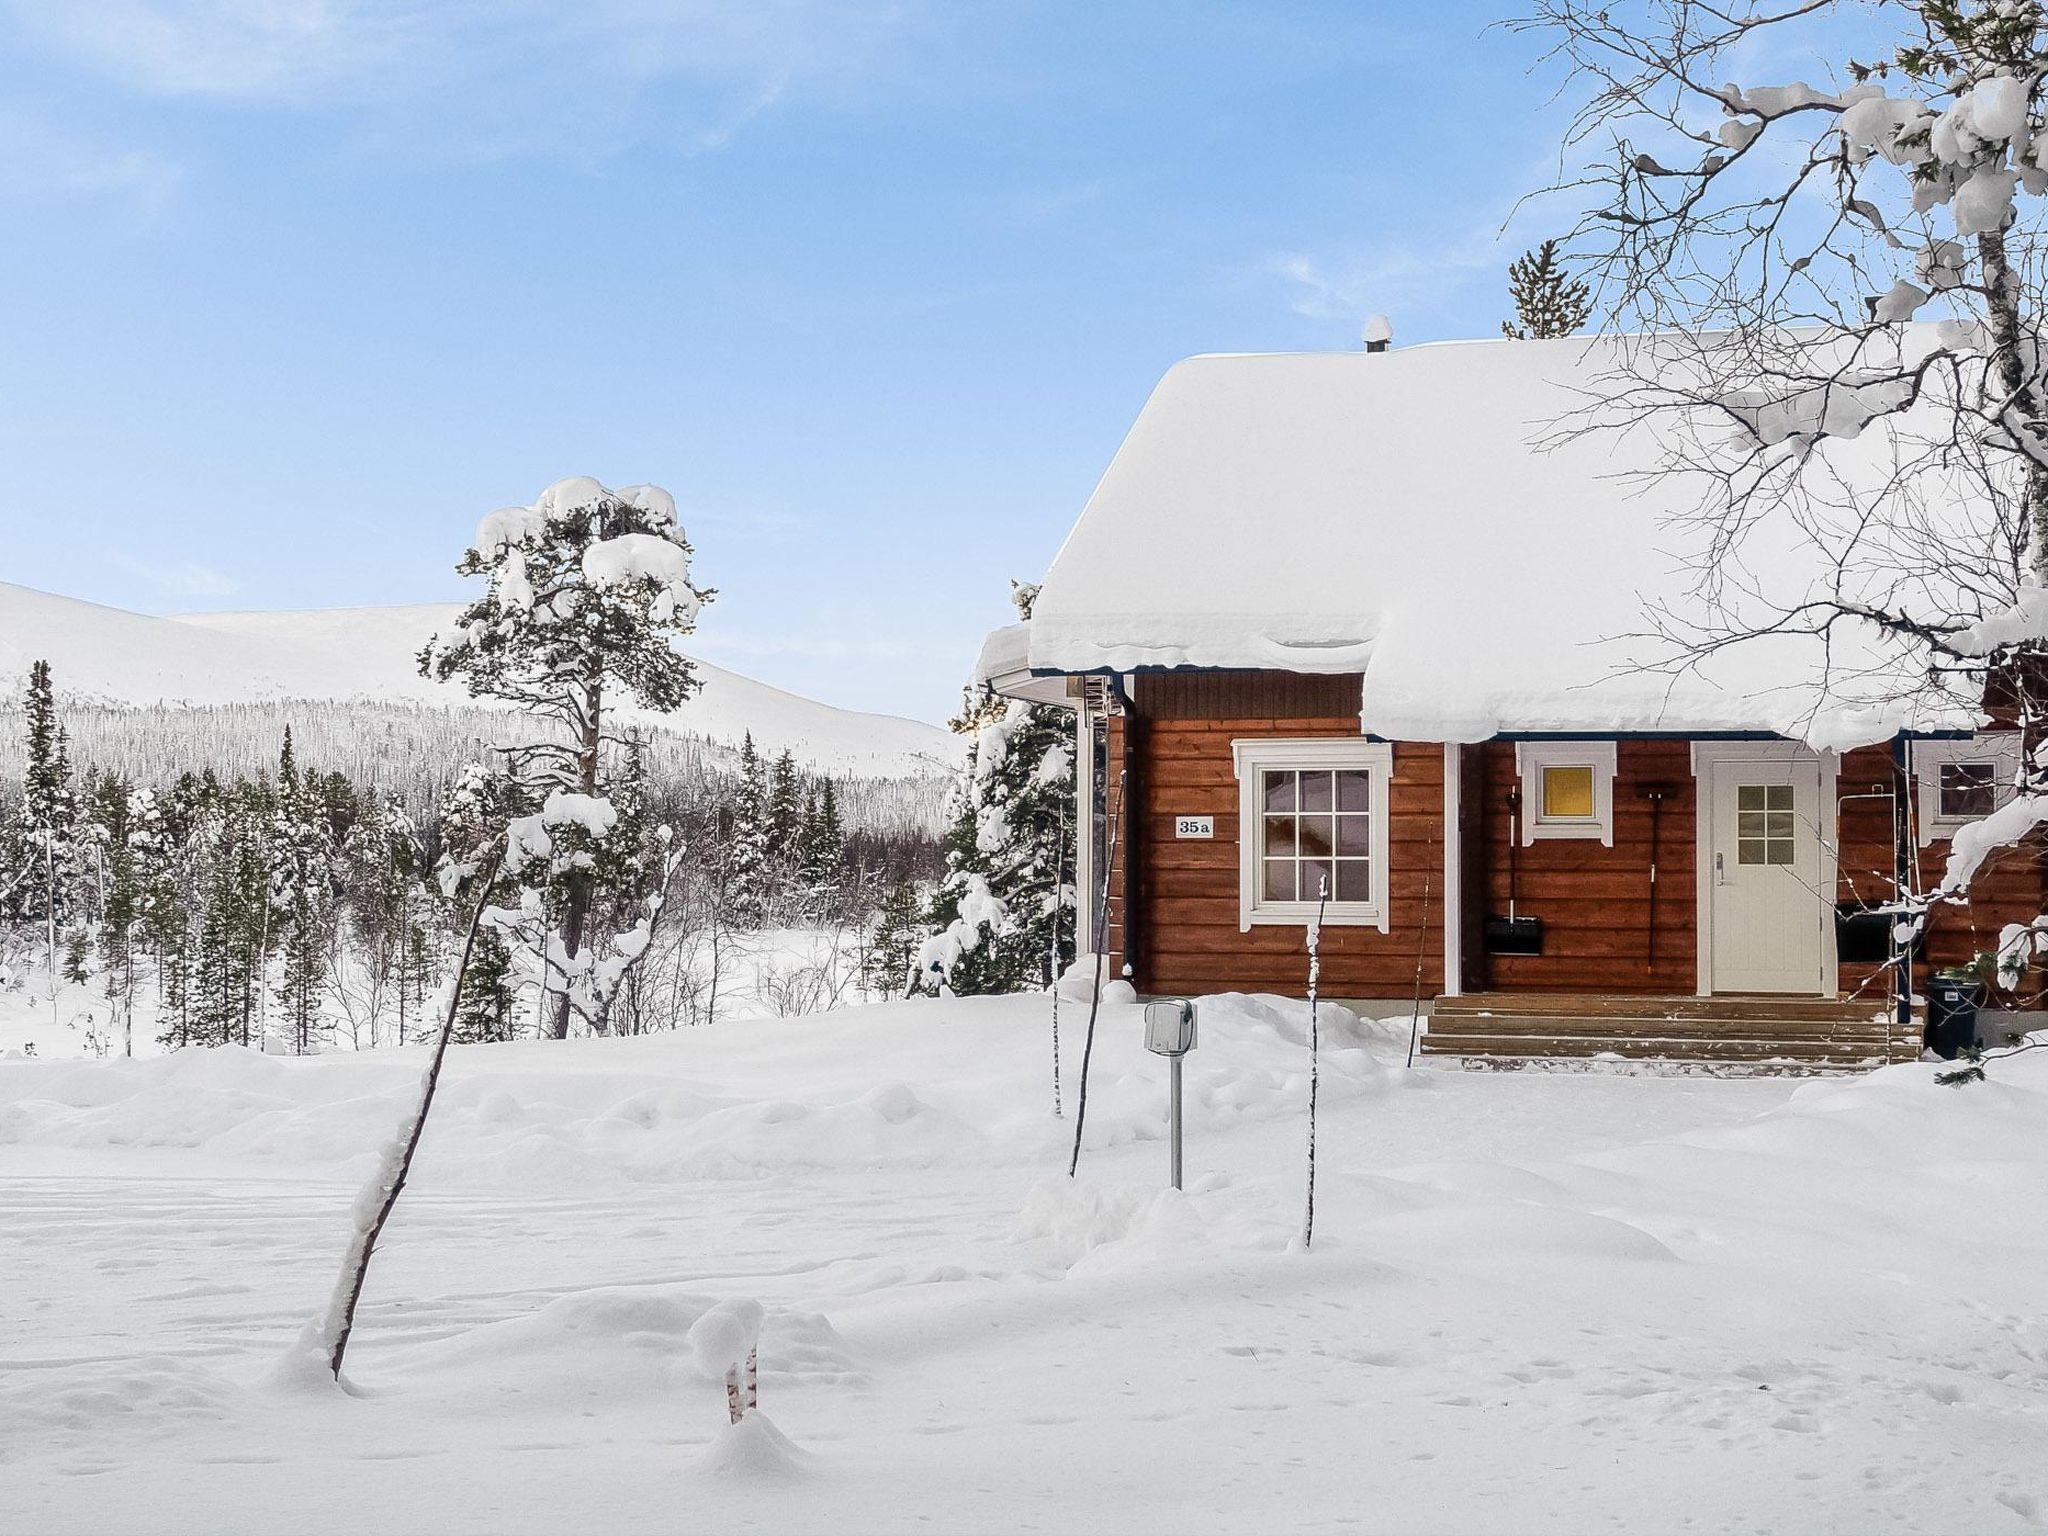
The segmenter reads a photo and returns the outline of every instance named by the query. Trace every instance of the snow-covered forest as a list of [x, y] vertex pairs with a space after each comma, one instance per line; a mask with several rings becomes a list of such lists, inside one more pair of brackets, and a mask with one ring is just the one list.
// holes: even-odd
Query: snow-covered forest
[[[460, 915], [434, 873], [512, 791], [499, 765], [470, 758], [445, 780], [433, 744], [408, 759], [358, 745], [354, 775], [306, 755], [289, 706], [236, 708], [231, 737], [250, 734], [250, 718], [279, 727], [273, 762], [252, 772], [230, 751], [219, 762], [154, 778], [142, 764], [165, 754], [163, 726], [182, 726], [195, 756], [217, 737], [179, 712], [84, 710], [98, 729], [81, 752], [46, 672], [17, 704], [25, 770], [0, 797], [0, 857], [8, 869], [0, 985], [18, 1042], [59, 1054], [118, 1054], [230, 1042], [298, 1053], [405, 1043], [429, 1029], [424, 1006], [448, 978]], [[787, 752], [765, 762], [748, 741], [727, 769], [697, 752], [662, 752], [634, 740], [619, 795], [635, 879], [644, 882], [659, 826], [682, 845], [647, 957], [602, 1027], [631, 1034], [745, 1012], [802, 1013], [907, 985], [874, 952], [876, 919], [892, 894], [923, 889], [940, 869], [938, 842], [911, 787], [803, 773]], [[463, 1039], [512, 1039], [535, 1030], [538, 990], [510, 976], [502, 947], [486, 944], [465, 1012]], [[308, 710], [327, 738], [346, 736], [348, 711]], [[99, 751], [96, 742], [119, 740], [129, 755]]]
[[411, 1043], [437, 1026], [428, 1004], [453, 977], [465, 917], [481, 901], [488, 916], [469, 967], [456, 1039], [483, 1044], [552, 1033], [640, 1034], [748, 1015], [796, 1015], [918, 990], [972, 993], [1050, 987], [1072, 952], [1072, 730], [1062, 710], [969, 696], [955, 727], [966, 759], [935, 819], [935, 782], [816, 772], [743, 736], [735, 751], [644, 723], [610, 724], [622, 699], [686, 718], [695, 669], [667, 643], [695, 619], [687, 550], [665, 492], [569, 481], [484, 522], [462, 568], [487, 580], [486, 594], [420, 655], [419, 670], [517, 710], [350, 703], [127, 707], [68, 703], [48, 662], [33, 663], [7, 731], [22, 755], [12, 791], [0, 787], [0, 989], [16, 1044], [34, 1053], [109, 1055], [227, 1044], [295, 1054]]

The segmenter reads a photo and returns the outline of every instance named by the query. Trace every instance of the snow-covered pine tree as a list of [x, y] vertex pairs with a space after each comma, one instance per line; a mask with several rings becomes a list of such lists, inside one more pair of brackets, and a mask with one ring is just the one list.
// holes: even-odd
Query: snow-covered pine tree
[[269, 896], [283, 972], [275, 997], [294, 1053], [304, 1055], [314, 1049], [320, 1035], [319, 1006], [324, 980], [326, 926], [331, 918], [332, 876], [326, 817], [317, 786], [303, 780], [294, 753], [290, 726], [283, 735], [269, 844]]
[[101, 943], [106, 965], [106, 988], [121, 1034], [123, 1056], [131, 1056], [137, 949], [142, 925], [144, 892], [134, 843], [136, 810], [141, 797], [126, 780], [109, 772], [101, 777], [92, 797], [91, 819], [103, 840], [105, 888], [101, 914]]
[[266, 832], [273, 814], [268, 787], [244, 781], [219, 794], [209, 811], [195, 949], [191, 1035], [196, 1044], [260, 1043], [257, 1010], [271, 933]]
[[806, 916], [814, 921], [837, 913], [841, 909], [846, 842], [833, 781], [826, 777], [807, 808], [798, 840], [797, 886]]
[[60, 977], [59, 932], [69, 915], [71, 886], [76, 871], [78, 812], [70, 781], [70, 765], [65, 740], [56, 712], [51, 668], [45, 659], [31, 665], [24, 709], [26, 752], [23, 793], [23, 821], [32, 868], [24, 887], [33, 897], [25, 906], [25, 915], [40, 919], [44, 933], [48, 988], [53, 1010]]
[[768, 919], [773, 883], [772, 867], [774, 851], [769, 841], [761, 759], [749, 731], [744, 737], [729, 809], [726, 869], [727, 898], [734, 924], [741, 927], [757, 927]]
[[771, 915], [780, 918], [791, 909], [802, 907], [806, 897], [802, 875], [801, 838], [807, 822], [808, 807], [792, 751], [785, 748], [769, 767], [763, 813], [769, 872], [768, 904]]
[[1509, 265], [1511, 295], [1516, 311], [1516, 322], [1502, 322], [1502, 333], [1513, 340], [1566, 338], [1584, 326], [1591, 317], [1593, 306], [1589, 285], [1567, 273], [1558, 256], [1560, 241], [1553, 237]]
[[[439, 870], [443, 894], [458, 905], [485, 897], [476, 882], [488, 871], [494, 888], [490, 900], [504, 900], [503, 862], [496, 856], [506, 828], [520, 809], [518, 786], [507, 775], [473, 761], [462, 768], [443, 806], [440, 821], [442, 855]], [[453, 1038], [460, 1044], [510, 1040], [515, 1034], [521, 980], [510, 945], [497, 929], [485, 926], [475, 936]]]
[[[1068, 803], [1074, 791], [1073, 717], [1054, 705], [979, 699], [970, 688], [955, 727], [975, 733], [969, 756], [952, 794], [946, 870], [926, 914], [927, 937], [916, 965], [921, 989], [934, 992], [943, 986], [958, 994], [1009, 992], [1050, 985], [1071, 956], [1073, 890], [1063, 876], [1072, 865]], [[1027, 619], [1038, 587], [1013, 582], [1012, 600]]]
[[547, 722], [555, 732], [509, 750], [516, 773], [546, 798], [515, 846], [531, 899], [493, 919], [502, 934], [523, 930], [554, 998], [549, 1034], [562, 1039], [576, 1017], [594, 1024], [627, 968], [645, 954], [651, 913], [621, 935], [587, 933], [599, 895], [590, 869], [616, 817], [605, 799], [614, 766], [608, 712], [629, 701], [665, 714], [679, 708], [699, 686], [693, 665], [672, 643], [692, 632], [700, 606], [712, 595], [689, 580], [691, 550], [668, 492], [650, 484], [613, 492], [591, 478], [575, 477], [550, 486], [533, 504], [487, 514], [457, 570], [487, 580], [487, 591], [464, 611], [451, 634], [435, 637], [420, 655], [421, 672], [444, 681], [460, 679], [474, 696], [505, 699]]
[[878, 910], [861, 956], [861, 987], [867, 998], [885, 999], [902, 997], [910, 988], [917, 949], [925, 934], [922, 922], [922, 909], [915, 886], [907, 880], [894, 884]]

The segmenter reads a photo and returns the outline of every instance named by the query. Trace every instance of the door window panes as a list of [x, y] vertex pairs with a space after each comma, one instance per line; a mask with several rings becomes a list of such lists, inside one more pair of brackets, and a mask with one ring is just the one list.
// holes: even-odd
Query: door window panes
[[1794, 790], [1791, 785], [1738, 785], [1736, 793], [1737, 825], [1737, 863], [1743, 865], [1792, 865], [1794, 861], [1795, 833]]

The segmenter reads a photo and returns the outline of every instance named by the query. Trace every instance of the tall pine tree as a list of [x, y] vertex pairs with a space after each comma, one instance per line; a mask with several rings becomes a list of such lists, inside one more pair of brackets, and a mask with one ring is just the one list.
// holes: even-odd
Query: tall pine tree
[[727, 902], [733, 922], [740, 927], [756, 927], [768, 920], [773, 884], [773, 850], [769, 840], [761, 760], [750, 732], [744, 735], [736, 781], [732, 789], [726, 834]]
[[24, 712], [26, 744], [23, 811], [28, 855], [32, 866], [24, 886], [35, 895], [27, 905], [27, 915], [40, 918], [44, 933], [49, 995], [54, 1013], [61, 968], [58, 946], [59, 931], [70, 915], [72, 885], [76, 874], [78, 814], [71, 786], [67, 743], [56, 710], [51, 669], [44, 659], [31, 665]]
[[[527, 935], [527, 946], [555, 986], [551, 1035], [565, 1038], [575, 1017], [595, 1026], [626, 971], [645, 955], [652, 910], [623, 933], [596, 934], [591, 917], [604, 895], [592, 870], [611, 812], [598, 809], [611, 788], [616, 759], [610, 716], [627, 702], [665, 714], [679, 708], [699, 686], [693, 664], [673, 643], [691, 633], [701, 604], [713, 595], [689, 580], [691, 550], [668, 492], [648, 484], [614, 492], [588, 477], [575, 477], [550, 486], [531, 506], [506, 508], [484, 517], [457, 570], [487, 580], [486, 592], [464, 610], [451, 633], [435, 637], [418, 658], [424, 675], [463, 682], [472, 696], [501, 698], [550, 723], [552, 729], [509, 753], [521, 780], [546, 796], [530, 835], [521, 833], [521, 877], [542, 894], [548, 929]], [[637, 894], [658, 909], [659, 894]]]

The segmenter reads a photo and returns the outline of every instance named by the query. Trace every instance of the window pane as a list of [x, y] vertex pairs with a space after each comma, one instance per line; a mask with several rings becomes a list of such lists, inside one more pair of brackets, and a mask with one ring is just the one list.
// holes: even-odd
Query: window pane
[[1327, 811], [1333, 808], [1332, 773], [1325, 771], [1303, 771], [1300, 776], [1300, 806], [1303, 811]]
[[1295, 900], [1295, 864], [1290, 860], [1272, 859], [1264, 862], [1264, 899], [1282, 901]]
[[1292, 811], [1296, 806], [1295, 785], [1295, 775], [1290, 771], [1275, 772], [1270, 770], [1264, 774], [1264, 786], [1265, 808], [1269, 811]]
[[1542, 817], [1550, 819], [1585, 819], [1594, 816], [1593, 769], [1585, 765], [1561, 765], [1544, 768], [1542, 776]]
[[1321, 893], [1328, 889], [1332, 879], [1333, 867], [1331, 861], [1303, 859], [1300, 864], [1300, 899], [1304, 901], [1316, 901]]
[[1764, 835], [1766, 824], [1766, 813], [1759, 811], [1737, 811], [1738, 836], [1749, 837], [1760, 837]]
[[1769, 863], [1773, 865], [1791, 865], [1794, 861], [1794, 843], [1788, 839], [1771, 839], [1767, 845]]
[[1337, 773], [1337, 807], [1340, 811], [1353, 812], [1366, 812], [1370, 810], [1370, 774], [1360, 770], [1348, 770]]
[[1370, 838], [1370, 817], [1366, 815], [1340, 815], [1337, 821], [1337, 833], [1336, 850], [1340, 855], [1366, 855], [1371, 851]]
[[1759, 865], [1765, 863], [1765, 840], [1760, 838], [1738, 838], [1738, 863], [1742, 865]]
[[1327, 815], [1311, 815], [1304, 813], [1299, 819], [1299, 850], [1302, 857], [1325, 857], [1334, 851], [1334, 817]]
[[1943, 817], [1974, 818], [1989, 814], [1995, 806], [1996, 787], [1994, 766], [1990, 763], [1954, 763], [1942, 765], [1940, 772], [1938, 813]]
[[1737, 790], [1737, 807], [1739, 812], [1759, 812], [1765, 809], [1764, 785], [1738, 785]]
[[1370, 867], [1369, 860], [1348, 858], [1336, 862], [1336, 887], [1332, 899], [1349, 902], [1363, 902], [1371, 900]]
[[1295, 817], [1282, 815], [1269, 815], [1263, 818], [1265, 846], [1264, 851], [1267, 856], [1291, 856], [1296, 852], [1295, 835]]
[[1794, 835], [1794, 819], [1792, 813], [1773, 810], [1766, 815], [1766, 835], [1775, 840], [1790, 840]]
[[1790, 784], [1765, 786], [1765, 806], [1766, 810], [1789, 812], [1794, 809], [1794, 790]]

